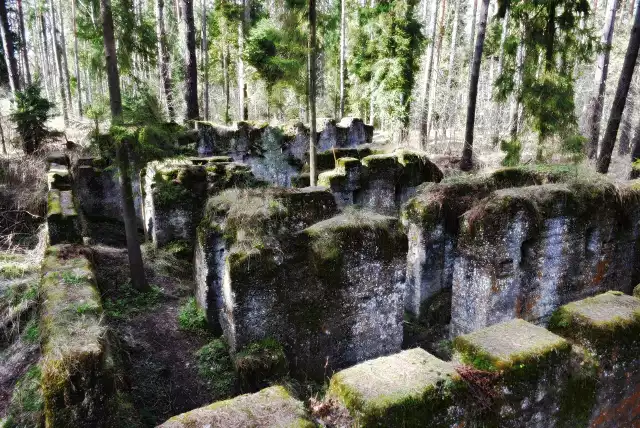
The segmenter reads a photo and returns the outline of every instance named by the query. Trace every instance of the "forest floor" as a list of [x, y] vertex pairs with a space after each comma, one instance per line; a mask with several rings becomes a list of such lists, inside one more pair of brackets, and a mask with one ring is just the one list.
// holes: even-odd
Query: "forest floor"
[[209, 341], [207, 337], [180, 330], [177, 319], [180, 306], [193, 292], [192, 274], [179, 270], [180, 261], [160, 259], [165, 255], [155, 255], [155, 260], [149, 258], [145, 260], [148, 281], [153, 288], [147, 293], [137, 293], [128, 283], [129, 274], [126, 249], [98, 245], [92, 247], [98, 285], [101, 291], [108, 322], [116, 335], [123, 360], [123, 380], [141, 426], [154, 426], [173, 416], [215, 401], [204, 380], [199, 376], [195, 353]]

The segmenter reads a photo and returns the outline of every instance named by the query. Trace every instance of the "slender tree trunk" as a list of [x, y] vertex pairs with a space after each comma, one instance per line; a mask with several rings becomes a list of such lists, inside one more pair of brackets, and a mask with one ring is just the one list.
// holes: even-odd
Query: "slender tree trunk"
[[14, 51], [14, 43], [13, 36], [10, 29], [5, 1], [0, 1], [0, 35], [2, 39], [4, 55], [8, 73], [10, 87], [13, 94], [20, 89], [20, 81], [17, 62]]
[[195, 36], [195, 28], [193, 6], [193, 0], [181, 0], [182, 10], [181, 12], [184, 29], [184, 34], [183, 39], [185, 56], [184, 60], [185, 68], [185, 80], [186, 82], [185, 89], [186, 115], [185, 120], [192, 128], [199, 115], [198, 98], [197, 75], [196, 45]]
[[435, 0], [433, 12], [431, 16], [429, 27], [429, 45], [427, 54], [425, 58], [424, 77], [424, 81], [422, 97], [422, 110], [420, 115], [421, 117], [420, 141], [422, 149], [426, 149], [428, 142], [428, 123], [429, 97], [431, 85], [433, 66], [433, 62], [435, 51], [435, 39], [437, 27], [437, 18], [439, 7], [439, 0]]
[[[433, 118], [433, 112], [438, 81], [438, 72], [440, 61], [440, 56], [445, 30], [444, 26], [446, 10], [446, 0], [442, 0], [442, 9], [440, 18], [440, 22], [438, 34], [438, 40], [436, 48], [435, 61], [433, 67], [436, 71], [432, 73], [432, 86], [429, 97], [427, 116], [427, 135], [431, 134], [431, 130]], [[437, 145], [437, 128], [436, 131], [436, 138], [434, 143]]]
[[222, 53], [223, 78], [224, 82], [225, 111], [224, 116], [224, 123], [227, 124], [230, 122], [230, 79], [228, 67], [229, 57], [229, 49], [227, 45]]
[[618, 155], [627, 155], [630, 151], [630, 143], [633, 131], [632, 121], [636, 103], [637, 93], [638, 75], [637, 70], [634, 73], [634, 78], [630, 88], [630, 93], [627, 99], [627, 104], [622, 117], [620, 140], [618, 147]]
[[453, 22], [453, 26], [451, 36], [451, 42], [449, 54], [448, 74], [447, 81], [447, 90], [451, 90], [452, 87], [454, 70], [456, 54], [459, 22], [459, 14], [460, 4], [459, 0], [455, 0], [455, 8]]
[[18, 16], [19, 29], [21, 38], [21, 52], [24, 66], [26, 83], [31, 85], [31, 75], [28, 57], [28, 52], [26, 34], [24, 21], [24, 17], [22, 5], [22, 0], [17, 0]]
[[316, 145], [317, 141], [316, 122], [316, 36], [316, 0], [308, 0], [309, 32], [308, 63], [309, 61], [309, 93], [310, 115], [310, 140], [309, 155], [310, 177], [310, 186], [316, 186], [317, 181], [316, 160]]
[[53, 40], [52, 40], [55, 62], [58, 74], [58, 82], [61, 107], [65, 128], [69, 125], [67, 106], [65, 92], [64, 78], [63, 65], [60, 45], [56, 37], [56, 21], [54, 4], [54, 0], [50, 0], [50, 12], [52, 27], [52, 34]]
[[[498, 69], [497, 71], [498, 77], [502, 75], [503, 71], [504, 57], [504, 49], [507, 37], [510, 13], [510, 9], [507, 8], [505, 15], [503, 19], [502, 32], [500, 41], [498, 63]], [[493, 127], [493, 139], [495, 145], [500, 140], [501, 117], [501, 103], [496, 102], [494, 106], [494, 114], [495, 120], [492, 125]]]
[[640, 45], [640, 1], [636, 9], [636, 14], [621, 72], [609, 117], [609, 120], [601, 144], [601, 149], [597, 161], [597, 171], [603, 174], [607, 174], [617, 134], [629, 89], [632, 79]]
[[173, 98], [171, 76], [169, 68], [169, 54], [167, 48], [167, 41], [164, 17], [164, 0], [156, 0], [156, 30], [158, 42], [158, 58], [159, 74], [161, 79], [166, 102], [167, 111], [170, 121], [175, 120], [175, 113], [173, 103]]
[[522, 83], [524, 68], [524, 43], [522, 40], [517, 48], [516, 59], [516, 88], [512, 95], [510, 118], [510, 139], [512, 142], [516, 140], [518, 132], [519, 124], [520, 98], [520, 92]]
[[74, 65], [76, 81], [77, 101], [77, 106], [80, 117], [83, 115], [82, 100], [82, 91], [80, 71], [79, 65], [78, 46], [77, 30], [76, 15], [76, 0], [72, 0], [72, 20], [74, 39]]
[[[127, 250], [132, 284], [137, 290], [144, 291], [149, 289], [145, 274], [142, 256], [138, 239], [136, 219], [131, 182], [129, 171], [130, 166], [128, 158], [128, 141], [118, 141], [116, 145], [116, 154], [119, 171], [122, 197], [123, 217], [127, 242]], [[109, 87], [110, 104], [112, 116], [112, 124], [119, 125], [122, 121], [122, 105], [119, 76], [116, 53], [113, 22], [110, 0], [100, 0], [102, 23], [105, 52], [106, 68]]]
[[341, 0], [341, 12], [340, 35], [340, 71], [339, 69], [340, 85], [339, 91], [340, 97], [340, 107], [339, 118], [342, 119], [345, 113], [345, 83], [346, 65], [345, 61], [346, 49], [346, 7], [345, 9], [346, 0]]
[[586, 130], [588, 140], [587, 145], [587, 156], [592, 160], [597, 154], [604, 99], [609, 63], [611, 45], [613, 36], [616, 12], [618, 0], [609, 0], [606, 17], [602, 33], [601, 43], [604, 50], [598, 54], [595, 73], [592, 95], [589, 101], [586, 118], [587, 121]]
[[474, 130], [476, 107], [480, 69], [486, 31], [489, 0], [482, 0], [480, 9], [476, 41], [475, 44], [473, 60], [471, 67], [471, 74], [470, 78], [465, 133], [465, 138], [460, 167], [464, 171], [469, 171], [472, 167]]
[[54, 88], [51, 86], [49, 77], [51, 76], [49, 61], [50, 56], [48, 46], [46, 32], [46, 24], [43, 12], [39, 12], [39, 16], [38, 19], [40, 23], [40, 36], [42, 40], [42, 62], [44, 65], [44, 75], [42, 78], [45, 84], [45, 88], [48, 98], [52, 98], [54, 97], [53, 93], [55, 92]]
[[207, 23], [207, 0], [202, 0], [202, 48], [203, 56], [202, 54], [203, 72], [203, 95], [204, 119], [209, 121], [209, 67]]
[[67, 55], [67, 50], [65, 34], [64, 25], [63, 13], [62, 8], [62, 4], [61, 0], [59, 2], [60, 28], [60, 40], [64, 74], [66, 95], [67, 99], [67, 104], [71, 110], [72, 104], [72, 99], [70, 85], [70, 80], [68, 64]]
[[[471, 23], [469, 41], [469, 52], [468, 54], [470, 63], [473, 59], [473, 55], [474, 53], [473, 49], [475, 40], [476, 30], [476, 26], [477, 10], [478, 0], [473, 0], [473, 6], [471, 14]], [[471, 66], [469, 72], [471, 75]]]
[[640, 168], [634, 168], [634, 164], [640, 161], [640, 117], [636, 123], [636, 127], [635, 134], [632, 140], [632, 144], [631, 159], [632, 166], [629, 178], [632, 179], [636, 179], [640, 177]]
[[245, 73], [244, 58], [243, 59], [245, 39], [248, 30], [250, 19], [250, 13], [251, 7], [250, 0], [242, 0], [243, 15], [240, 24], [239, 22], [238, 47], [238, 82], [239, 118], [242, 120], [248, 120], [248, 110], [247, 85]]

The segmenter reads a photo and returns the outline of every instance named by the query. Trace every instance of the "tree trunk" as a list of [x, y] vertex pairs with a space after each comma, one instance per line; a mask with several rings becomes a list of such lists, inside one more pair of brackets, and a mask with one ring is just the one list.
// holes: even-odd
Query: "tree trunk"
[[[442, 10], [441, 12], [437, 46], [436, 45], [435, 61], [433, 67], [436, 70], [433, 72], [432, 87], [429, 96], [430, 99], [428, 103], [427, 120], [427, 136], [431, 133], [432, 122], [433, 118], [432, 118], [438, 81], [438, 70], [440, 62], [440, 54], [445, 31], [444, 26], [446, 7], [446, 0], [442, 0]], [[437, 132], [436, 135], [436, 139], [434, 143], [437, 145]]]
[[[504, 49], [506, 41], [508, 30], [509, 19], [510, 15], [510, 9], [507, 8], [505, 15], [503, 19], [502, 32], [500, 41], [498, 63], [498, 68], [497, 73], [498, 77], [502, 75], [504, 62]], [[494, 106], [494, 117], [495, 119], [492, 125], [494, 129], [493, 135], [494, 145], [498, 142], [500, 137], [501, 117], [501, 103], [496, 102]]]
[[432, 13], [429, 26], [429, 45], [427, 54], [425, 60], [423, 93], [422, 94], [422, 110], [420, 114], [421, 118], [420, 141], [422, 149], [426, 149], [428, 142], [428, 124], [429, 96], [430, 94], [434, 55], [435, 51], [435, 38], [437, 27], [437, 18], [439, 7], [438, 0], [435, 0], [433, 13]]
[[51, 86], [49, 77], [51, 76], [49, 61], [50, 56], [48, 47], [46, 31], [46, 24], [43, 12], [39, 12], [39, 16], [38, 19], [40, 23], [40, 36], [42, 40], [42, 62], [44, 65], [44, 74], [42, 78], [45, 84], [45, 88], [48, 98], [52, 99], [54, 97], [53, 93], [56, 91]]
[[460, 167], [464, 171], [468, 171], [473, 167], [472, 156], [476, 107], [480, 69], [486, 31], [489, 0], [482, 0], [479, 16], [478, 26], [470, 77], [466, 124], [465, 131], [465, 138]]
[[629, 178], [632, 179], [636, 179], [640, 177], [640, 168], [633, 168], [634, 163], [640, 161], [640, 118], [636, 123], [636, 129], [635, 134], [632, 140], [632, 145], [631, 160], [632, 166]]
[[341, 12], [340, 35], [340, 63], [339, 68], [340, 85], [339, 89], [340, 99], [340, 105], [339, 118], [342, 119], [345, 113], [345, 80], [346, 66], [345, 62], [346, 48], [346, 10], [345, 8], [346, 0], [341, 0]]
[[636, 102], [637, 93], [638, 75], [637, 71], [634, 71], [634, 79], [629, 90], [628, 103], [623, 113], [623, 119], [622, 117], [620, 140], [618, 147], [618, 155], [627, 155], [630, 151], [630, 143], [633, 131], [632, 121]]
[[209, 72], [208, 47], [207, 20], [207, 0], [202, 0], [202, 48], [203, 56], [202, 54], [203, 74], [203, 95], [204, 119], [209, 121], [209, 77], [208, 70]]
[[65, 37], [64, 22], [62, 8], [62, 4], [61, 0], [57, 3], [59, 4], [60, 26], [60, 37], [61, 51], [63, 63], [63, 67], [67, 102], [69, 109], [71, 109], [72, 103], [72, 99], [70, 87], [70, 80], [68, 64], [67, 55], [66, 39]]
[[59, 93], [61, 101], [61, 107], [65, 128], [69, 125], [66, 99], [65, 92], [64, 78], [63, 65], [61, 55], [61, 49], [58, 41], [56, 37], [56, 21], [54, 4], [54, 0], [50, 0], [50, 12], [52, 27], [52, 34], [53, 40], [52, 40], [55, 62], [57, 70], [58, 78]]
[[239, 110], [239, 118], [242, 120], [248, 120], [248, 111], [247, 86], [245, 73], [244, 58], [243, 60], [245, 38], [247, 33], [250, 20], [250, 11], [251, 9], [250, 0], [242, 0], [243, 14], [241, 22], [239, 23], [238, 46], [238, 88]]
[[587, 155], [589, 159], [593, 159], [597, 154], [605, 91], [609, 64], [610, 52], [612, 41], [618, 0], [610, 0], [607, 9], [607, 14], [604, 25], [601, 40], [603, 50], [598, 55], [596, 63], [596, 67], [592, 95], [589, 101], [586, 118], [587, 150]]
[[451, 91], [453, 80], [453, 76], [455, 63], [455, 59], [457, 46], [457, 37], [459, 22], [459, 18], [460, 0], [455, 0], [455, 8], [453, 22], [453, 26], [451, 36], [451, 43], [449, 55], [448, 73], [447, 82], [447, 90]]
[[599, 173], [607, 174], [617, 134], [629, 89], [632, 79], [640, 45], [640, 1], [636, 9], [636, 14], [622, 68], [613, 102], [604, 136], [602, 140], [596, 168]]
[[519, 124], [520, 98], [519, 92], [521, 88], [524, 70], [524, 43], [522, 40], [518, 46], [516, 56], [516, 87], [512, 95], [510, 118], [510, 139], [512, 142], [516, 140], [518, 132]]
[[23, 60], [24, 66], [26, 83], [31, 85], [31, 75], [28, 57], [27, 41], [24, 21], [24, 17], [22, 5], [22, 0], [17, 0], [18, 16], [19, 29], [21, 38], [21, 52]]
[[14, 51], [14, 43], [13, 36], [10, 29], [5, 1], [0, 1], [0, 35], [2, 39], [3, 49], [9, 80], [10, 87], [13, 94], [20, 89], [20, 82], [17, 62]]
[[229, 55], [229, 49], [227, 45], [222, 53], [223, 79], [224, 92], [225, 102], [224, 119], [224, 123], [227, 124], [230, 122], [230, 80], [228, 67]]
[[82, 100], [81, 81], [79, 65], [78, 48], [77, 28], [76, 17], [76, 0], [72, 0], [72, 19], [74, 39], [74, 65], [76, 81], [77, 101], [77, 106], [80, 117], [83, 115]]
[[[128, 141], [119, 141], [117, 145], [116, 154], [120, 177], [120, 183], [122, 196], [123, 216], [127, 241], [127, 250], [132, 284], [134, 288], [140, 291], [144, 291], [149, 289], [145, 274], [142, 256], [138, 239], [135, 211], [129, 170], [128, 149]], [[110, 0], [100, 0], [107, 76], [109, 85], [110, 104], [112, 116], [112, 124], [117, 125], [122, 124], [122, 104], [114, 35], [113, 21]]]
[[310, 177], [310, 186], [316, 186], [317, 181], [316, 162], [316, 145], [317, 141], [316, 122], [316, 0], [308, 0], [309, 36], [308, 56], [309, 68], [309, 93], [310, 115], [310, 140], [309, 155]]
[[183, 38], [185, 56], [184, 60], [185, 68], [185, 91], [186, 113], [185, 120], [192, 128], [199, 116], [198, 98], [197, 75], [196, 45], [195, 36], [195, 28], [193, 6], [193, 0], [181, 0], [182, 9], [181, 13], [181, 17], [184, 28], [184, 34]]
[[164, 18], [164, 0], [156, 0], [156, 30], [158, 42], [158, 60], [159, 72], [165, 97], [167, 111], [170, 121], [175, 120], [175, 113], [173, 103], [173, 98], [171, 76], [169, 65], [169, 54], [167, 48], [167, 42]]

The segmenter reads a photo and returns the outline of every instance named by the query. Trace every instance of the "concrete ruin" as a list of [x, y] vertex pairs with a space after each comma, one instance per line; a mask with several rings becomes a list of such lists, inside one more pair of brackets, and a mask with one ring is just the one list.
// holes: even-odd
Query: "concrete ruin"
[[[634, 426], [640, 423], [639, 361], [640, 305], [640, 188], [636, 182], [612, 183], [600, 178], [578, 176], [573, 168], [507, 167], [487, 175], [443, 178], [442, 172], [422, 153], [403, 150], [378, 154], [360, 144], [370, 138], [361, 123], [352, 120], [348, 127], [331, 122], [321, 131], [322, 164], [318, 187], [303, 186], [308, 131], [297, 125], [295, 134], [245, 123], [233, 128], [203, 127], [200, 134], [214, 156], [167, 159], [147, 163], [139, 178], [140, 222], [149, 240], [158, 248], [178, 241], [192, 251], [196, 301], [213, 333], [224, 338], [235, 363], [257, 343], [274, 343], [279, 350], [277, 365], [282, 375], [304, 381], [330, 378], [327, 395], [311, 409], [284, 386], [273, 386], [169, 418], [165, 427], [274, 425], [319, 426], [333, 412], [342, 415], [344, 426], [374, 427], [469, 426], [539, 427], [560, 426]], [[42, 377], [41, 381], [46, 426], [101, 426], [116, 394], [114, 386], [115, 361], [88, 248], [80, 244], [97, 217], [116, 219], [120, 215], [113, 203], [114, 176], [95, 159], [80, 159], [72, 168], [66, 156], [51, 157], [49, 173], [48, 249], [41, 270]], [[452, 352], [447, 358], [406, 344], [406, 334], [410, 324], [428, 328], [434, 324], [441, 326]], [[279, 379], [276, 375], [268, 381], [249, 379], [254, 391]], [[24, 310], [34, 314], [33, 304]]]

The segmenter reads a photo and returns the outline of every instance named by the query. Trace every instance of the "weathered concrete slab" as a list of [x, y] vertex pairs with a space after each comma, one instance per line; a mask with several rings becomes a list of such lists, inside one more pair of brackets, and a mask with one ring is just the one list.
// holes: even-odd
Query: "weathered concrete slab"
[[420, 348], [416, 348], [365, 362], [339, 372], [331, 378], [328, 395], [347, 408], [355, 421], [355, 426], [370, 427], [378, 426], [398, 427], [453, 426], [460, 415], [456, 415], [453, 391], [460, 387], [461, 380], [453, 365], [438, 359]]
[[274, 386], [252, 394], [243, 395], [230, 400], [222, 401], [173, 417], [161, 425], [162, 428], [190, 428], [194, 427], [227, 428], [233, 428], [250, 427], [254, 428], [281, 427], [290, 427], [311, 428], [316, 426], [306, 414], [303, 403], [293, 398], [283, 386]]
[[552, 330], [589, 350], [595, 357], [598, 367], [594, 377], [597, 376], [596, 393], [590, 397], [585, 397], [591, 405], [590, 420], [591, 426], [608, 427], [637, 426], [640, 422], [640, 344], [640, 299], [617, 292], [609, 292], [562, 306], [552, 316], [549, 326]]

